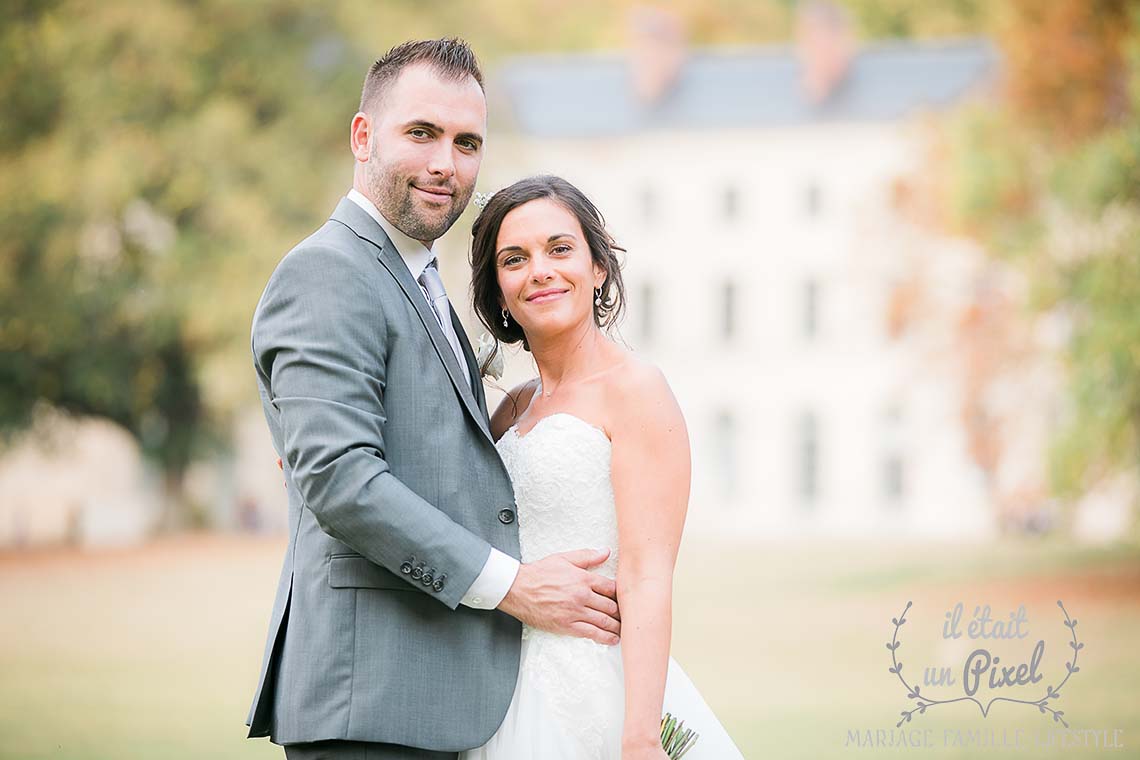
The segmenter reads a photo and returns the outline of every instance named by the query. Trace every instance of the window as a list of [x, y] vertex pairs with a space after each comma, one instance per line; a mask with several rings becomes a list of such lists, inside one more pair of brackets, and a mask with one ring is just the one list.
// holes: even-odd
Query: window
[[734, 499], [737, 494], [737, 463], [736, 459], [737, 435], [735, 418], [731, 412], [722, 409], [715, 417], [713, 434], [714, 442], [713, 449], [715, 460], [715, 469], [718, 479], [718, 491], [721, 498], [727, 501]]
[[822, 192], [818, 183], [812, 180], [806, 187], [804, 195], [805, 211], [809, 217], [816, 217], [821, 213], [822, 199]]
[[803, 282], [801, 293], [801, 334], [806, 340], [811, 340], [817, 337], [819, 325], [819, 310], [820, 290], [818, 281], [812, 277]]
[[656, 329], [655, 318], [656, 314], [655, 287], [651, 282], [643, 282], [640, 287], [639, 307], [641, 339], [648, 344], [653, 340]]
[[722, 284], [721, 313], [721, 333], [724, 339], [731, 340], [737, 333], [737, 290], [734, 280], [727, 280]]
[[899, 403], [892, 401], [883, 409], [881, 421], [881, 448], [880, 491], [885, 502], [892, 507], [897, 507], [904, 501], [906, 493], [906, 461], [904, 456], [905, 444], [903, 430], [904, 424], [903, 413]]
[[659, 201], [655, 189], [651, 186], [646, 186], [642, 188], [639, 197], [639, 211], [642, 221], [647, 224], [654, 222], [657, 218]]
[[809, 411], [800, 414], [797, 424], [797, 466], [798, 493], [802, 504], [808, 508], [812, 507], [817, 499], [819, 492], [819, 437], [818, 424], [815, 414]]
[[904, 499], [904, 465], [902, 457], [898, 451], [888, 453], [884, 458], [882, 474], [883, 478], [882, 486], [885, 499], [891, 506], [898, 506]]
[[723, 212], [724, 218], [729, 221], [734, 221], [739, 216], [740, 206], [739, 190], [734, 186], [729, 185], [725, 188], [722, 196]]

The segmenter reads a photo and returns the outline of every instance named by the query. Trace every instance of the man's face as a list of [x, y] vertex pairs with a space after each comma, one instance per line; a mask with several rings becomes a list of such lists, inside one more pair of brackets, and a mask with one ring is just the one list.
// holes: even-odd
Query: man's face
[[481, 162], [486, 124], [486, 102], [481, 88], [471, 76], [459, 81], [444, 80], [428, 65], [419, 64], [406, 67], [386, 91], [372, 116], [371, 148], [364, 172], [370, 197], [384, 216], [405, 234], [428, 245], [446, 232], [460, 215], [470, 200]]

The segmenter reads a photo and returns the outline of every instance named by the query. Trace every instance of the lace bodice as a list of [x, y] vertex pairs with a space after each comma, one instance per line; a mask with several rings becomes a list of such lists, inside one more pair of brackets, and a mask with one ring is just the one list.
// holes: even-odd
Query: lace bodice
[[514, 485], [518, 516], [521, 557], [523, 562], [533, 562], [554, 553], [585, 548], [611, 548], [611, 557], [594, 571], [613, 578], [617, 567], [618, 534], [610, 465], [611, 444], [603, 431], [569, 413], [555, 413], [542, 419], [521, 438], [513, 425], [499, 440], [498, 449]]
[[[602, 430], [571, 414], [559, 412], [543, 417], [527, 434], [520, 436], [514, 425], [499, 440], [497, 447], [514, 485], [518, 517], [521, 559], [524, 563], [533, 562], [555, 553], [584, 549], [610, 548], [611, 553], [607, 561], [591, 570], [611, 578], [616, 577], [618, 558], [618, 536], [614, 496], [611, 478], [611, 442]], [[524, 625], [523, 638], [545, 633]]]

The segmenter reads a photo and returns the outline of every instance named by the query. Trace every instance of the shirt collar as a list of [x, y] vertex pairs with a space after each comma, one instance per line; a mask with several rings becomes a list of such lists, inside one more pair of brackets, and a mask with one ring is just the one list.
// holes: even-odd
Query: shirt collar
[[408, 268], [413, 278], [417, 280], [427, 266], [435, 257], [431, 250], [420, 241], [413, 239], [395, 227], [376, 207], [365, 195], [353, 188], [348, 193], [346, 197], [355, 203], [373, 218], [384, 230], [395, 247]]

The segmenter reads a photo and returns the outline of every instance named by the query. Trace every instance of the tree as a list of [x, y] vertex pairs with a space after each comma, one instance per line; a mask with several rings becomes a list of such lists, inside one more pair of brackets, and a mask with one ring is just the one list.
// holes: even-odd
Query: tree
[[327, 209], [329, 154], [338, 142], [340, 120], [324, 118], [351, 103], [365, 57], [346, 48], [328, 16], [300, 1], [267, 4], [29, 2], [5, 8], [0, 43], [6, 62], [2, 83], [6, 102], [16, 105], [0, 127], [0, 426], [10, 432], [27, 425], [38, 403], [73, 413], [107, 417], [127, 429], [165, 476], [169, 526], [187, 522], [180, 494], [182, 477], [193, 457], [219, 438], [231, 410], [248, 396], [248, 323], [267, 269]]
[[941, 222], [951, 230], [978, 238], [995, 260], [1022, 272], [1030, 287], [1025, 309], [1028, 320], [1048, 315], [1060, 319], [1068, 336], [1064, 348], [1069, 397], [1051, 453], [1051, 481], [1056, 494], [1069, 502], [1123, 473], [1135, 478], [1140, 469], [1140, 165], [1140, 8], [1123, 0], [1054, 0], [1048, 3], [1016, 0], [1002, 5], [996, 28], [1005, 59], [1004, 85], [999, 106], [967, 109], [942, 134]]

